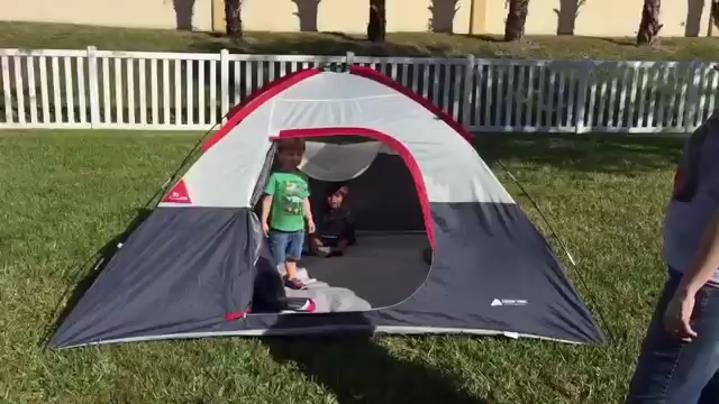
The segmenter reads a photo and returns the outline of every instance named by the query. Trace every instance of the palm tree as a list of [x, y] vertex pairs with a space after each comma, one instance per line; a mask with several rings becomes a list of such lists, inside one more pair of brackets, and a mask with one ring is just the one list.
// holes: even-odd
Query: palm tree
[[659, 22], [661, 0], [644, 0], [642, 12], [642, 16], [637, 37], [637, 45], [649, 45], [653, 44], [657, 37], [662, 26]]
[[511, 41], [520, 40], [524, 36], [525, 24], [528, 13], [529, 0], [508, 0], [509, 6], [509, 10], [505, 27], [505, 41]]
[[225, 0], [225, 7], [226, 29], [227, 35], [233, 37], [238, 38], [242, 37], [241, 4], [243, 0]]
[[370, 0], [369, 21], [367, 29], [367, 36], [370, 41], [377, 42], [384, 42], [386, 33], [386, 23], [385, 0]]

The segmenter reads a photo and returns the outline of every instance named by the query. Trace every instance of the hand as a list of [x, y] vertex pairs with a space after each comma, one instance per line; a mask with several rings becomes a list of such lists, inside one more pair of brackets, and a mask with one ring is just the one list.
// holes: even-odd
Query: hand
[[309, 219], [308, 222], [308, 232], [311, 234], [315, 233], [316, 229], [316, 227], [314, 221], [311, 219]]
[[270, 230], [269, 226], [267, 222], [263, 222], [262, 225], [262, 229], [265, 236], [266, 237], [270, 236], [269, 235], [269, 230]]
[[691, 318], [695, 304], [695, 293], [691, 292], [682, 292], [678, 291], [669, 303], [664, 314], [664, 328], [668, 334], [675, 336], [683, 341], [689, 342], [698, 335], [691, 327]]

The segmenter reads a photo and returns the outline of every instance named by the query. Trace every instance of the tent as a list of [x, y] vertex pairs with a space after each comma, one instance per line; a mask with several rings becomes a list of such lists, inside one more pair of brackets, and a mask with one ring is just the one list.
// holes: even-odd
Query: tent
[[[355, 66], [340, 72], [321, 69], [301, 70], [271, 84], [229, 113], [226, 124], [202, 146], [202, 154], [164, 196], [149, 216], [131, 233], [55, 331], [49, 345], [59, 347], [166, 339], [223, 336], [293, 335], [352, 333], [455, 333], [528, 337], [575, 343], [601, 343], [605, 338], [563, 271], [545, 238], [539, 233], [471, 145], [471, 135], [452, 118], [415, 93], [370, 68]], [[346, 256], [327, 259], [308, 258], [301, 263], [317, 281], [305, 291], [283, 290], [260, 228], [256, 208], [273, 162], [277, 139], [302, 138], [308, 142], [302, 168], [311, 178], [312, 195], [319, 195], [339, 181], [352, 183], [350, 200], [357, 217], [358, 243]]]

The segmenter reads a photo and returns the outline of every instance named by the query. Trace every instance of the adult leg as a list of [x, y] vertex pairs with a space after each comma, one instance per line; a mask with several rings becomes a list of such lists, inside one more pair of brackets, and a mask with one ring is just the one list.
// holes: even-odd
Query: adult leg
[[[704, 286], [697, 294], [695, 309], [693, 315], [695, 321], [693, 325], [699, 336], [689, 343], [680, 340], [664, 331], [662, 321], [666, 306], [673, 296], [680, 280], [680, 276], [672, 275], [665, 286], [646, 335], [627, 399], [626, 403], [651, 403], [682, 404], [697, 403], [703, 390], [714, 376], [719, 367], [719, 301], [719, 292], [716, 287]], [[714, 394], [711, 390], [706, 394]]]

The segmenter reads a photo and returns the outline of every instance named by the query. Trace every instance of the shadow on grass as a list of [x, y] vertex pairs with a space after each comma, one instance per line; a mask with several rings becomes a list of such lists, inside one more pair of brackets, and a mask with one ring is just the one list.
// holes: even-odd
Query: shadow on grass
[[554, 167], [579, 172], [601, 172], [622, 175], [631, 175], [651, 170], [662, 169], [676, 165], [687, 137], [676, 135], [548, 135], [480, 134], [475, 136], [475, 146], [482, 158], [490, 164], [499, 160], [506, 162], [527, 163]]
[[302, 338], [267, 338], [263, 341], [269, 348], [273, 359], [281, 364], [294, 363], [308, 378], [321, 385], [333, 393], [340, 404], [369, 403], [466, 403], [489, 404], [488, 399], [471, 397], [447, 375], [435, 369], [416, 363], [394, 357], [385, 349], [374, 342], [369, 335], [361, 336], [350, 336]]
[[[45, 349], [50, 339], [54, 334], [98, 276], [118, 249], [118, 244], [126, 240], [129, 235], [137, 229], [152, 212], [150, 209], [141, 208], [136, 210], [136, 215], [124, 231], [114, 237], [81, 264], [74, 268], [70, 273], [77, 274], [82, 278], [71, 281], [61, 296], [52, 313], [53, 323], [52, 321], [42, 334], [38, 346]], [[64, 298], [69, 296], [63, 307], [62, 305]]]

